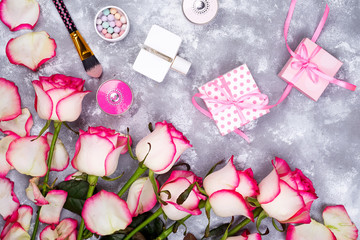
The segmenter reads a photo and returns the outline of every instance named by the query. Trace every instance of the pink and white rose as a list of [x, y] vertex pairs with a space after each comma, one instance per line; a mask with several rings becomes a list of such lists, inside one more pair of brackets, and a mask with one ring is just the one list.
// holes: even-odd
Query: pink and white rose
[[259, 192], [257, 184], [253, 177], [253, 173], [251, 169], [243, 171], [236, 170], [233, 161], [233, 155], [225, 167], [208, 175], [204, 180], [204, 188], [209, 197], [210, 204], [215, 214], [221, 217], [227, 217], [239, 215], [245, 216], [254, 222], [253, 212], [252, 214], [253, 207], [250, 206], [246, 200], [247, 197], [255, 197]]
[[132, 216], [127, 206], [126, 202], [114, 193], [102, 190], [86, 200], [83, 207], [82, 213], [82, 217], [84, 220], [86, 228], [90, 231], [99, 235], [108, 235], [113, 233], [119, 230], [125, 229], [132, 221]]
[[39, 79], [32, 82], [36, 94], [35, 103], [35, 108], [39, 116], [43, 119], [47, 120], [64, 121], [71, 122], [77, 120], [81, 113], [82, 107], [82, 100], [90, 91], [83, 91], [85, 80], [78, 78], [57, 74], [56, 74], [49, 77], [40, 76]]
[[[154, 131], [144, 138], [137, 144], [136, 149], [136, 155], [139, 161], [141, 162], [146, 158], [144, 165], [159, 175], [168, 172], [175, 163], [179, 158], [184, 151], [192, 146], [185, 136], [180, 132], [170, 123], [164, 121], [156, 123]], [[152, 146], [150, 151], [149, 143]]]
[[310, 223], [310, 209], [313, 202], [317, 197], [311, 180], [304, 175], [301, 170], [297, 169], [293, 172], [285, 161], [277, 157], [273, 163], [272, 162], [274, 169], [270, 174], [260, 182], [259, 187], [260, 193], [258, 197], [258, 200], [265, 212], [271, 217], [282, 223]]
[[[193, 172], [189, 171], [184, 171], [176, 170], [171, 173], [169, 178], [163, 185], [160, 189], [160, 197], [163, 202], [166, 202], [161, 204], [162, 209], [169, 219], [174, 220], [179, 220], [184, 217], [190, 214], [193, 215], [200, 215], [201, 211], [198, 206], [200, 201], [207, 199], [199, 191], [195, 184], [186, 200], [181, 204], [177, 204], [177, 200], [180, 195], [191, 185], [196, 182], [201, 183], [201, 178], [197, 177]], [[166, 191], [169, 191], [171, 196], [167, 195]]]
[[129, 189], [128, 195], [127, 198], [127, 204], [130, 211], [133, 217], [135, 217], [145, 212], [149, 211], [156, 205], [157, 201], [156, 195], [149, 177], [144, 177], [138, 179], [133, 183]]
[[87, 132], [80, 130], [80, 135], [78, 140], [76, 143], [76, 150], [75, 155], [72, 161], [72, 166], [79, 171], [86, 173], [90, 175], [101, 176], [108, 176], [114, 173], [117, 167], [120, 154], [126, 152], [127, 147], [125, 139], [128, 137], [122, 135], [114, 130], [100, 126], [101, 127], [89, 127]]

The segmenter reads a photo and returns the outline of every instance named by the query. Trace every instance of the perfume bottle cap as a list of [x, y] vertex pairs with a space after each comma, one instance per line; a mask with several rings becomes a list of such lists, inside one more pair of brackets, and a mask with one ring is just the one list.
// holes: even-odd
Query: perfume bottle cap
[[132, 91], [129, 86], [125, 83], [119, 80], [109, 80], [103, 83], [99, 88], [96, 96], [99, 107], [105, 112], [111, 115], [119, 115], [127, 111], [130, 107], [132, 103], [133, 97]]
[[197, 24], [205, 24], [211, 21], [216, 15], [219, 7], [218, 6], [218, 0], [183, 0], [183, 4], [182, 6], [184, 15], [189, 21], [194, 23]]
[[191, 66], [191, 63], [188, 61], [178, 56], [176, 56], [172, 63], [171, 67], [172, 69], [177, 71], [185, 75], [187, 74]]

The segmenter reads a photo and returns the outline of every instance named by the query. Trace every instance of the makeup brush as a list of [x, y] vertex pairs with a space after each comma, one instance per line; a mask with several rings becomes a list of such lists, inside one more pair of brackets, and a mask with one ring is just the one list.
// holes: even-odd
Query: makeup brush
[[72, 40], [79, 55], [84, 67], [87, 74], [92, 77], [97, 78], [101, 76], [102, 72], [102, 67], [101, 65], [79, 32], [76, 27], [63, 1], [61, 0], [52, 0], [66, 27], [70, 34]]

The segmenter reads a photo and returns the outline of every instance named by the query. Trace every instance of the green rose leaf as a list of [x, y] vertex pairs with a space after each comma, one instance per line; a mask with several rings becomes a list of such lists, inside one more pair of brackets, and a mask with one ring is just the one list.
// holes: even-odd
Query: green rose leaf
[[[64, 181], [60, 183], [56, 186], [56, 189], [63, 190], [67, 192], [68, 194], [66, 201], [64, 205], [64, 208], [79, 215], [81, 215], [82, 210], [84, 202], [85, 202], [87, 193], [89, 187], [89, 183], [87, 181], [75, 180], [71, 180], [69, 181]], [[97, 192], [95, 188], [94, 194]]]
[[[132, 240], [152, 240], [159, 236], [162, 232], [164, 228], [164, 224], [162, 220], [159, 218], [157, 218], [151, 222], [138, 232], [137, 234], [132, 237]], [[131, 232], [131, 230], [135, 228], [153, 214], [151, 212], [147, 212], [134, 218], [133, 219], [132, 223], [124, 230], [114, 234], [106, 236], [103, 236], [99, 239], [104, 240], [121, 240], [125, 238], [127, 233]]]

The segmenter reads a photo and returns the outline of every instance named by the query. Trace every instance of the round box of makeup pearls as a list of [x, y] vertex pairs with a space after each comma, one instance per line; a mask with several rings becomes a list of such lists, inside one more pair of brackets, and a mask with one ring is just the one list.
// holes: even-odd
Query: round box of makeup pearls
[[110, 42], [114, 42], [119, 41], [125, 38], [128, 33], [130, 28], [130, 24], [129, 19], [127, 15], [121, 8], [114, 6], [107, 6], [99, 10], [94, 19], [94, 24], [95, 30], [100, 37], [105, 40]]

